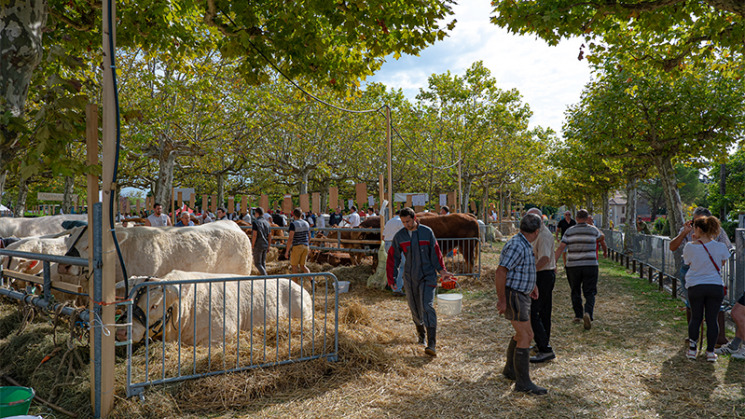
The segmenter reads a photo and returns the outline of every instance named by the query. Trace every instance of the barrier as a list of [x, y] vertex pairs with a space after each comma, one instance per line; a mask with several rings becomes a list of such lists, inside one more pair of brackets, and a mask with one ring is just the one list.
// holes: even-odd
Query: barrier
[[[127, 368], [126, 391], [128, 397], [141, 395], [145, 387], [216, 375], [324, 358], [333, 363], [338, 358], [338, 280], [332, 273], [284, 275], [280, 277], [293, 280], [311, 295], [312, 306], [306, 307], [301, 300], [300, 313], [290, 313], [285, 319], [280, 312], [280, 281], [274, 281], [277, 301], [267, 301], [267, 293], [258, 294], [280, 276], [265, 276], [147, 282], [136, 285], [129, 296], [135, 307], [140, 299], [145, 299], [146, 307], [150, 307], [151, 294], [166, 294], [166, 287], [178, 289], [178, 302], [167, 309], [164, 303], [158, 318], [166, 320], [154, 327], [161, 327], [168, 321], [178, 335], [174, 342], [157, 342], [144, 338], [144, 364], [133, 365], [134, 342], [127, 340]], [[208, 293], [208, 307], [200, 306], [203, 314], [206, 309], [209, 331], [206, 346], [197, 344], [197, 320], [195, 315], [193, 325], [185, 324], [179, 313], [188, 308], [197, 308], [197, 293], [193, 292], [193, 299], [184, 299], [186, 287], [200, 287]], [[229, 286], [238, 292], [237, 304], [243, 298], [249, 298], [241, 292], [250, 292], [250, 318], [240, 318], [240, 307], [226, 307], [225, 300], [226, 291]], [[133, 310], [127, 310], [127, 335], [132, 337]], [[227, 335], [225, 324], [235, 321], [236, 335]], [[140, 316], [144, 324], [155, 324], [148, 311]], [[212, 336], [213, 325], [223, 325], [221, 336]], [[194, 335], [189, 337], [181, 332], [188, 326], [193, 327]], [[248, 329], [239, 327], [246, 320], [250, 321]], [[159, 360], [159, 364], [151, 366], [151, 360]], [[293, 295], [288, 295], [288, 304]]]
[[[624, 244], [625, 234], [619, 231], [602, 229], [609, 249], [612, 253], [613, 260], [618, 262], [635, 272], [639, 272], [640, 277], [644, 277], [644, 270], [647, 269], [647, 277], [650, 282], [657, 280], [660, 290], [668, 289], [673, 297], [677, 297], [681, 288], [680, 275], [680, 265], [682, 261], [682, 247], [676, 252], [670, 251], [669, 246], [671, 239], [667, 237], [639, 234], [633, 234], [629, 239], [629, 247], [624, 253]], [[726, 305], [732, 306], [742, 294], [745, 289], [745, 229], [737, 229], [736, 233], [735, 248], [731, 256], [722, 268], [722, 275], [724, 283], [728, 290], [724, 301]]]

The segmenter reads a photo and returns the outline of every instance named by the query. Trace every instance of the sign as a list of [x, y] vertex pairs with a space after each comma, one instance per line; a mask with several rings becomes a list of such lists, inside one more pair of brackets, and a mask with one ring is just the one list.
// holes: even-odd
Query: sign
[[439, 206], [447, 206], [447, 201], [448, 195], [446, 194], [439, 194]]
[[375, 204], [375, 197], [373, 196], [368, 196], [368, 207], [373, 208]]
[[[60, 193], [53, 193], [37, 192], [37, 200], [42, 201], [64, 201], [64, 194]], [[71, 194], [71, 201], [78, 201], [78, 195], [76, 194]]]
[[352, 206], [354, 206], [354, 200], [352, 199], [348, 199], [348, 209], [351, 209]]
[[415, 207], [423, 207], [426, 205], [427, 201], [427, 195], [423, 194], [419, 194], [417, 195], [413, 195], [412, 198], [412, 202]]

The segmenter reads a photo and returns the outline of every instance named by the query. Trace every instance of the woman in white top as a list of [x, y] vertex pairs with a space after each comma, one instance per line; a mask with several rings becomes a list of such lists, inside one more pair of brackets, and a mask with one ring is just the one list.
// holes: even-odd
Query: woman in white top
[[719, 331], [717, 321], [717, 317], [724, 294], [724, 286], [721, 273], [722, 266], [730, 255], [729, 250], [726, 245], [714, 240], [720, 232], [720, 221], [714, 216], [705, 216], [696, 219], [693, 223], [693, 240], [686, 244], [683, 251], [683, 259], [685, 264], [690, 265], [686, 278], [686, 286], [691, 309], [691, 320], [688, 327], [689, 347], [686, 356], [690, 359], [696, 359], [696, 343], [699, 337], [699, 330], [705, 316], [707, 328], [707, 342], [706, 359], [710, 362], [715, 362], [717, 358], [714, 349]]

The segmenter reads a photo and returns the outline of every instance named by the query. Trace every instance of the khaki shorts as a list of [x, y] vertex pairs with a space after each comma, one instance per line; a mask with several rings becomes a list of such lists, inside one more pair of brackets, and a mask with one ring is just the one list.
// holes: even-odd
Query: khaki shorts
[[514, 321], [530, 321], [530, 315], [531, 299], [529, 295], [524, 293], [518, 292], [508, 287], [505, 289], [506, 293], [507, 305], [505, 313], [505, 318]]
[[291, 247], [290, 258], [290, 262], [291, 266], [303, 266], [306, 264], [309, 248], [305, 245], [295, 245]]

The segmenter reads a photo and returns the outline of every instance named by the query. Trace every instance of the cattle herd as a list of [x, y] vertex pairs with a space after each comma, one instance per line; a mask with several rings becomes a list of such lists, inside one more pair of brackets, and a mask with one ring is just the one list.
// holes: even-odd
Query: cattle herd
[[[264, 324], [267, 320], [276, 322], [281, 317], [307, 318], [313, 311], [313, 302], [307, 290], [291, 280], [284, 278], [250, 281], [229, 281], [217, 287], [207, 287], [204, 283], [173, 286], [156, 284], [164, 281], [212, 279], [252, 275], [253, 262], [250, 239], [239, 224], [232, 221], [219, 221], [203, 225], [188, 227], [143, 227], [129, 228], [117, 224], [116, 234], [131, 287], [146, 281], [151, 283], [136, 295], [132, 311], [139, 313], [132, 325], [132, 340], [138, 342], [156, 327], [164, 340], [173, 340], [178, 334], [176, 325], [181, 324], [182, 336], [189, 338], [184, 343], [202, 345], [224, 335], [235, 336], [239, 330], [247, 330], [254, 324]], [[34, 218], [0, 218], [0, 238], [15, 237], [19, 239], [7, 245], [7, 250], [56, 255], [73, 255], [87, 258], [90, 250], [86, 225], [65, 229], [61, 224], [66, 221], [85, 222], [86, 215], [59, 215]], [[479, 225], [473, 217], [463, 214], [437, 216], [419, 215], [420, 222], [432, 228], [438, 238], [466, 239], [479, 238]], [[317, 241], [340, 239], [344, 248], [378, 247], [370, 243], [380, 243], [380, 217], [370, 216], [359, 227], [379, 231], [332, 231], [326, 236], [319, 233]], [[85, 294], [88, 289], [89, 272], [83, 267], [52, 263], [49, 273], [53, 284], [70, 284]], [[2, 270], [37, 276], [42, 274], [42, 262], [3, 256]], [[470, 270], [476, 259], [476, 245], [465, 246], [456, 240], [443, 242], [443, 254], [459, 247]], [[80, 306], [88, 305], [85, 296], [65, 293], [53, 288], [52, 295], [59, 301], [67, 301]], [[312, 258], [348, 257], [356, 265], [362, 253], [315, 253]], [[124, 276], [117, 257], [116, 281], [119, 297], [124, 298]], [[26, 289], [29, 284], [16, 279], [8, 283], [17, 290]], [[117, 339], [126, 340], [126, 329], [118, 328]], [[215, 317], [208, 310], [226, 314]]]

